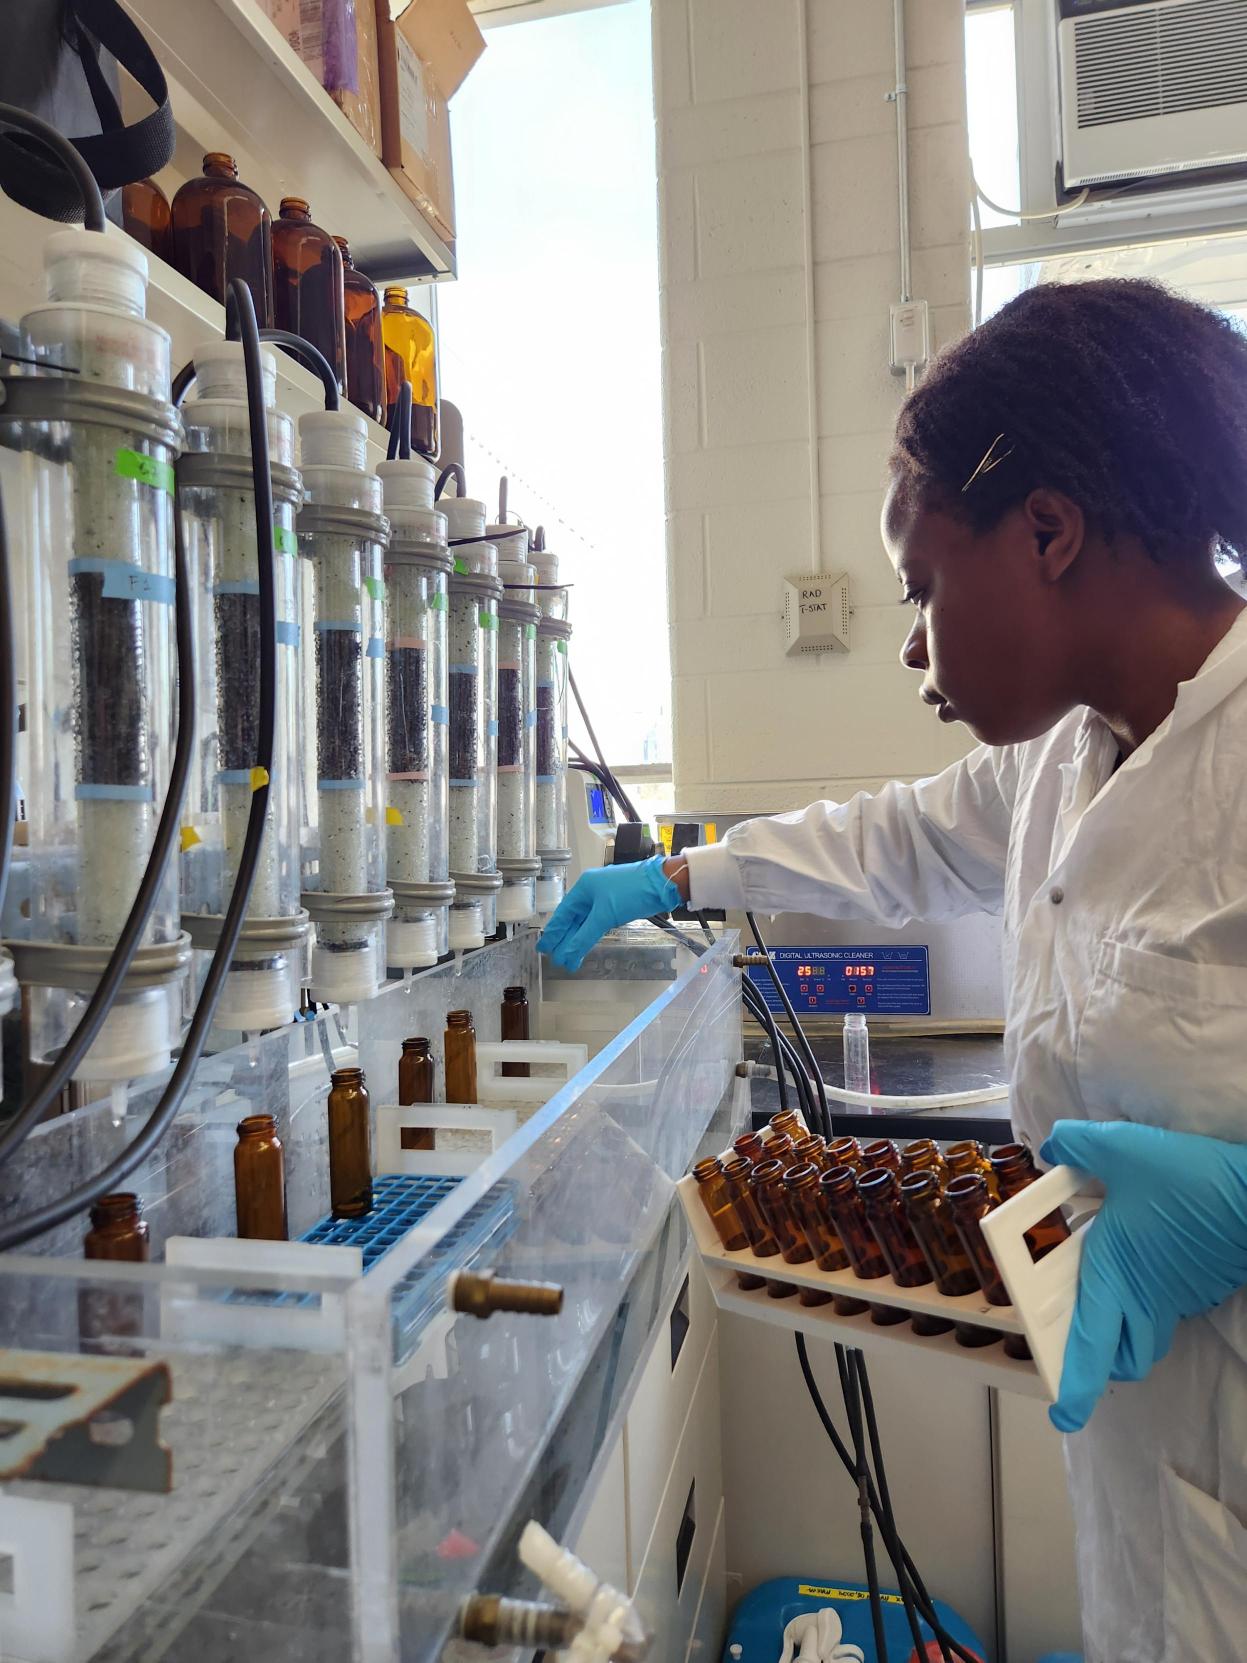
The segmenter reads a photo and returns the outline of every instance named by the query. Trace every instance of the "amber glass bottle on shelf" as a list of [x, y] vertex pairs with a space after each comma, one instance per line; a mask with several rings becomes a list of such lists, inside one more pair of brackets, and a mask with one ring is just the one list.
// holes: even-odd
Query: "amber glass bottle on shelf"
[[[950, 1206], [941, 1192], [939, 1173], [932, 1168], [909, 1173], [901, 1182], [901, 1199], [908, 1220], [940, 1292], [950, 1296], [963, 1296], [976, 1292], [980, 1286], [978, 1275], [958, 1234]], [[957, 1323], [954, 1330], [956, 1342], [968, 1348], [976, 1348], [996, 1343], [1002, 1337], [997, 1331], [974, 1324]]]
[[296, 333], [319, 349], [332, 367], [341, 390], [346, 391], [345, 297], [342, 255], [334, 239], [311, 220], [309, 204], [301, 198], [285, 197], [272, 227], [273, 305], [276, 327]]
[[[716, 1159], [708, 1158], [698, 1162], [692, 1170], [699, 1198], [725, 1250], [729, 1252], [746, 1251], [750, 1246], [750, 1240], [738, 1211], [731, 1197], [725, 1177]], [[751, 1273], [737, 1271], [737, 1283], [746, 1290], [758, 1289], [764, 1285], [764, 1278]]]
[[[815, 1163], [811, 1162], [789, 1170], [784, 1179], [790, 1210], [812, 1253], [819, 1269], [827, 1271], [843, 1271], [851, 1268], [849, 1258], [839, 1238], [819, 1186], [823, 1170]], [[829, 1295], [837, 1314], [846, 1316], [865, 1313], [868, 1303], [844, 1295]]]
[[236, 162], [226, 153], [210, 153], [204, 157], [202, 178], [186, 182], [176, 193], [171, 206], [173, 261], [178, 270], [205, 292], [223, 304], [230, 281], [240, 277], [249, 285], [260, 327], [273, 326], [271, 216], [260, 196], [238, 180]]
[[850, 1136], [841, 1136], [833, 1140], [828, 1144], [826, 1153], [827, 1169], [842, 1165], [852, 1166], [855, 1170], [860, 1169], [862, 1162], [861, 1149], [857, 1139]]
[[273, 1115], [260, 1114], [244, 1118], [237, 1126], [237, 1141], [234, 1152], [234, 1166], [237, 1234], [240, 1239], [271, 1240], [288, 1240], [288, 1228], [283, 1149]]
[[372, 1180], [369, 1095], [362, 1069], [347, 1068], [332, 1072], [328, 1106], [331, 1212], [334, 1219], [351, 1219], [365, 1216], [372, 1208]]
[[752, 1163], [761, 1159], [763, 1146], [760, 1134], [754, 1131], [749, 1131], [738, 1136], [733, 1143], [733, 1149], [738, 1156]]
[[861, 1144], [861, 1171], [865, 1172], [878, 1167], [883, 1167], [899, 1175], [901, 1171], [901, 1163], [900, 1154], [894, 1142], [886, 1139], [877, 1139]]
[[[514, 1040], [528, 1040], [530, 1036], [530, 1020], [528, 994], [525, 987], [517, 985], [504, 988], [503, 1000], [500, 1013], [501, 1037], [503, 1041]], [[530, 1077], [530, 1064], [520, 1063], [503, 1063], [500, 1073], [505, 1077]]]
[[402, 366], [403, 377], [410, 383], [412, 398], [411, 423], [411, 443], [413, 451], [428, 457], [437, 456], [440, 443], [436, 362], [436, 339], [429, 321], [408, 304], [408, 291], [400, 287], [387, 287], [384, 292], [382, 323], [384, 344], [397, 354]]
[[921, 1138], [906, 1144], [900, 1150], [901, 1171], [903, 1176], [920, 1171], [930, 1170], [935, 1172], [941, 1180], [946, 1176], [946, 1169], [938, 1148], [933, 1139]]
[[344, 296], [346, 396], [353, 405], [375, 421], [384, 422], [386, 415], [386, 370], [381, 325], [381, 302], [376, 288], [366, 276], [355, 268], [347, 241], [335, 235], [334, 240], [342, 256]]
[[[149, 1229], [141, 1214], [138, 1196], [127, 1191], [103, 1196], [90, 1207], [90, 1228], [82, 1240], [85, 1259], [121, 1262], [146, 1262], [149, 1257]], [[143, 1291], [85, 1286], [78, 1293], [78, 1330], [84, 1350], [128, 1354], [133, 1349], [117, 1344], [116, 1336], [137, 1336], [143, 1332]]]
[[126, 184], [122, 189], [122, 222], [124, 230], [152, 254], [169, 263], [173, 262], [172, 222], [170, 205], [161, 187], [151, 178]]
[[456, 1010], [447, 1012], [447, 1026], [444, 1037], [444, 1052], [447, 1103], [474, 1104], [478, 1101], [476, 1038], [472, 1014], [470, 1010]]
[[[901, 1287], [917, 1287], [931, 1284], [934, 1278], [901, 1205], [899, 1181], [895, 1172], [885, 1167], [878, 1168], [859, 1174], [857, 1185], [868, 1223], [882, 1252], [894, 1281]], [[930, 1336], [950, 1332], [953, 1326], [951, 1320], [924, 1313], [913, 1313], [911, 1326], [916, 1334]]]
[[[980, 1220], [1000, 1203], [990, 1194], [983, 1173], [974, 1171], [950, 1179], [944, 1191], [960, 1239], [973, 1265], [983, 1291], [990, 1304], [1004, 1306], [1010, 1303], [1009, 1295], [980, 1227]], [[1006, 1334], [1004, 1344], [1006, 1355], [1028, 1361], [1032, 1355], [1022, 1335]]]
[[[828, 1212], [855, 1274], [863, 1280], [877, 1280], [888, 1274], [888, 1266], [868, 1225], [862, 1201], [857, 1192], [857, 1171], [847, 1164], [832, 1169], [822, 1175], [819, 1186]], [[881, 1326], [896, 1325], [908, 1321], [909, 1312], [872, 1302], [870, 1306], [872, 1323]]]
[[787, 1133], [772, 1136], [764, 1141], [760, 1158], [761, 1162], [778, 1161], [784, 1169], [793, 1163], [794, 1142]]
[[768, 1135], [773, 1136], [785, 1134], [795, 1141], [806, 1134], [806, 1129], [796, 1111], [788, 1109], [779, 1111], [768, 1121]]
[[719, 1163], [726, 1186], [726, 1192], [734, 1207], [748, 1238], [751, 1250], [758, 1257], [770, 1257], [779, 1255], [779, 1244], [772, 1229], [762, 1213], [748, 1184], [752, 1168], [751, 1163], [742, 1156], [721, 1158]]
[[965, 1140], [948, 1145], [943, 1154], [946, 1170], [945, 1182], [961, 1175], [979, 1173], [984, 1177], [990, 1196], [994, 1199], [998, 1198], [997, 1182], [991, 1164], [982, 1145], [975, 1140]]
[[[775, 1232], [784, 1262], [791, 1264], [805, 1264], [814, 1257], [790, 1206], [785, 1183], [785, 1173], [789, 1163], [780, 1159], [768, 1159], [754, 1168], [751, 1177], [751, 1188], [765, 1217]], [[828, 1301], [829, 1295], [808, 1287], [799, 1287], [800, 1303], [807, 1306], [820, 1305]]]
[[[776, 1224], [764, 1193], [769, 1187], [777, 1190], [782, 1201], [783, 1163], [763, 1160], [753, 1164], [748, 1175], [748, 1191], [763, 1222], [772, 1232], [781, 1256], [786, 1257], [784, 1250], [786, 1243], [791, 1243], [795, 1228], [786, 1214], [782, 1215], [786, 1221], [782, 1231]], [[768, 1279], [766, 1291], [771, 1298], [788, 1297], [798, 1291], [793, 1284]]]
[[826, 1143], [820, 1134], [808, 1133], [796, 1139], [793, 1146], [793, 1159], [798, 1164], [813, 1163], [821, 1169], [825, 1167]]
[[[1030, 1151], [1025, 1145], [1015, 1143], [998, 1146], [992, 1153], [991, 1163], [1001, 1201], [1008, 1200], [1036, 1181], [1039, 1176]], [[1033, 1259], [1039, 1260], [1071, 1234], [1060, 1210], [1054, 1210], [1025, 1232], [1025, 1238]]]

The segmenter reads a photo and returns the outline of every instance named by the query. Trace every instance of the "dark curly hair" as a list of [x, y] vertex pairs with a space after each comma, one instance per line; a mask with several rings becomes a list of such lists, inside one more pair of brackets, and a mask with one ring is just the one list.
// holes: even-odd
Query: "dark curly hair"
[[1059, 489], [1080, 505], [1090, 522], [1108, 539], [1132, 533], [1158, 561], [1184, 561], [1225, 553], [1247, 567], [1247, 336], [1228, 318], [1147, 281], [1113, 279], [1038, 286], [1024, 293], [936, 360], [900, 413], [891, 467], [902, 488], [986, 530], [1036, 486]]

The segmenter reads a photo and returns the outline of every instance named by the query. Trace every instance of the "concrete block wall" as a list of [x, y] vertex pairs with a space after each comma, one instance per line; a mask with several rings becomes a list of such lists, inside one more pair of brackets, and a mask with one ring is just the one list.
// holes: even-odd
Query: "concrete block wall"
[[[776, 811], [935, 771], [970, 747], [964, 731], [940, 726], [917, 700], [917, 679], [896, 658], [908, 624], [878, 532], [890, 435], [904, 385], [888, 368], [889, 303], [900, 294], [892, 7], [890, 0], [652, 0], [660, 189], [665, 434], [676, 801], [684, 809]], [[955, 340], [969, 325], [968, 176], [964, 80], [964, 0], [906, 0], [913, 293], [929, 302], [936, 346]], [[849, 571], [854, 614], [852, 652], [845, 656], [786, 659], [780, 621], [782, 577], [819, 566], [826, 572]], [[808, 227], [804, 165], [808, 123], [811, 210]], [[817, 492], [820, 547], [815, 552], [811, 495]]]

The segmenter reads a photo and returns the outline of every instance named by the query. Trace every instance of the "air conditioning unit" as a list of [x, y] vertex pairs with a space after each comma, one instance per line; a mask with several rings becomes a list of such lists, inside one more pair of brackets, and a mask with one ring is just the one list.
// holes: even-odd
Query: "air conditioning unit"
[[1066, 189], [1232, 168], [1247, 165], [1247, 0], [1056, 0], [1062, 183]]

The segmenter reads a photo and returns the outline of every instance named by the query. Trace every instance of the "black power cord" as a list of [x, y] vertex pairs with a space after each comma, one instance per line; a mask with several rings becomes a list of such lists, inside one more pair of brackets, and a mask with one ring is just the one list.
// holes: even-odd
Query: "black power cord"
[[327, 359], [314, 344], [294, 332], [275, 328], [262, 328], [259, 333], [262, 342], [280, 347], [319, 377], [323, 385], [325, 398], [324, 409], [337, 411], [341, 406], [340, 390], [336, 374]]
[[858, 1493], [859, 1525], [867, 1583], [876, 1658], [879, 1663], [888, 1663], [888, 1653], [871, 1517], [870, 1476], [856, 1374], [845, 1350], [837, 1344], [836, 1357], [842, 1392], [853, 1442], [853, 1476]]
[[787, 1015], [796, 1040], [809, 1070], [819, 1101], [820, 1130], [829, 1143], [834, 1136], [830, 1112], [820, 1071], [812, 1049], [800, 1023], [752, 912], [746, 911], [745, 916], [759, 952], [763, 955], [773, 984]]
[[84, 228], [103, 234], [108, 224], [101, 188], [93, 172], [77, 148], [53, 126], [27, 111], [8, 103], [0, 103], [0, 125], [16, 127], [32, 136], [48, 149], [65, 168], [77, 184], [82, 197], [84, 213]]
[[7, 527], [0, 502], [0, 913], [2, 913], [14, 841], [17, 799], [16, 754], [19, 708], [18, 704], [15, 649], [16, 644]]
[[412, 396], [410, 383], [405, 380], [400, 385], [398, 396], [391, 411], [387, 452], [387, 460], [410, 459], [410, 423]]
[[[61, 1224], [121, 1183], [160, 1142], [180, 1107], [202, 1053], [241, 929], [261, 853], [275, 749], [277, 668], [276, 651], [277, 608], [271, 479], [259, 331], [250, 292], [245, 282], [235, 279], [230, 284], [226, 321], [241, 335], [246, 370], [257, 540], [260, 627], [259, 710], [255, 787], [237, 874], [218, 940], [183, 1047], [168, 1083], [138, 1135], [106, 1168], [59, 1199], [16, 1219], [0, 1222], [0, 1250], [18, 1246]], [[177, 594], [189, 593], [189, 578], [181, 536], [175, 538]], [[184, 644], [189, 652], [190, 638], [179, 631], [179, 664]], [[183, 682], [193, 678], [179, 675], [181, 703]]]

